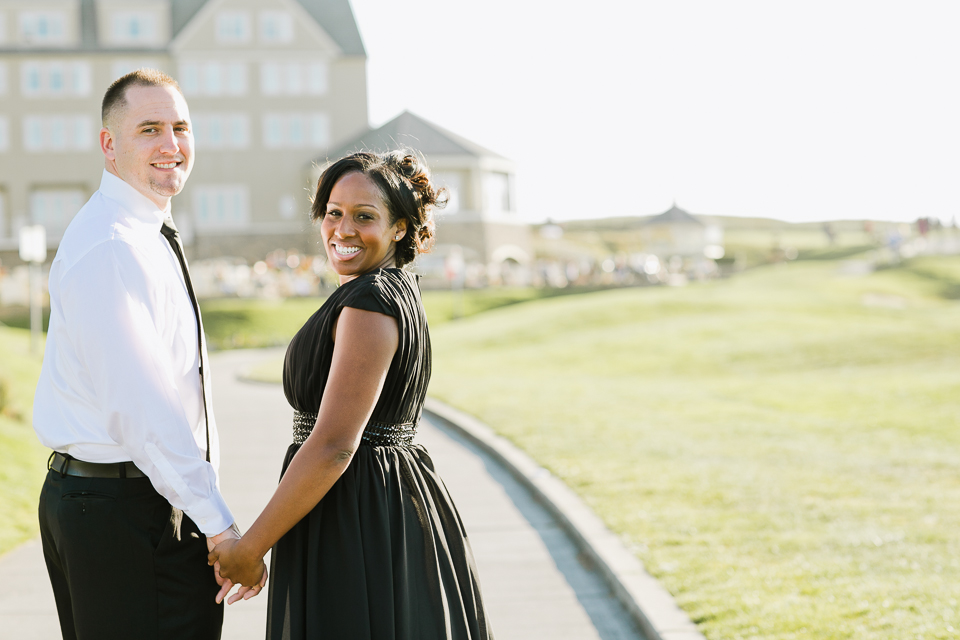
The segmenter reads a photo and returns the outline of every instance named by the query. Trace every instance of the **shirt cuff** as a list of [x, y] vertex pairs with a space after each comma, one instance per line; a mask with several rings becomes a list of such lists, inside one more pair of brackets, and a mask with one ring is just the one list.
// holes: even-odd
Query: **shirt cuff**
[[183, 510], [192, 519], [202, 533], [208, 537], [212, 537], [221, 533], [228, 529], [235, 521], [220, 492], [216, 491], [208, 498], [192, 504], [189, 509]]

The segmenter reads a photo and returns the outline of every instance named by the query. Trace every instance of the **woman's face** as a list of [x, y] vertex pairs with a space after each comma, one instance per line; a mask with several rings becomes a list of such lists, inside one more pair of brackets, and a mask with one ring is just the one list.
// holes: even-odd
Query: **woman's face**
[[396, 266], [395, 249], [398, 235], [401, 240], [406, 232], [406, 221], [401, 218], [391, 224], [389, 209], [379, 189], [370, 178], [359, 172], [345, 174], [336, 182], [331, 192], [321, 224], [321, 235], [330, 265], [338, 275], [341, 284], [377, 268]]

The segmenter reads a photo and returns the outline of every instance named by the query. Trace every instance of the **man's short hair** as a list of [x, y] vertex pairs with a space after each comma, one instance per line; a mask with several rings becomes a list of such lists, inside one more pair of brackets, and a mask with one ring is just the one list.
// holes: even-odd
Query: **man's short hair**
[[183, 96], [183, 92], [177, 83], [173, 78], [161, 71], [148, 68], [141, 68], [124, 75], [114, 81], [107, 90], [104, 96], [101, 109], [102, 125], [107, 126], [108, 118], [112, 116], [115, 111], [126, 106], [125, 92], [130, 87], [135, 86], [154, 87], [172, 86]]

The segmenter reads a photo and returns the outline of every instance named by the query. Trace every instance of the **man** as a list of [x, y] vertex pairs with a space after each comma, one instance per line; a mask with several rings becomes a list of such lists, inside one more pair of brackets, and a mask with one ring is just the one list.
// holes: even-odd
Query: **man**
[[[115, 81], [103, 97], [100, 143], [106, 161], [101, 185], [67, 228], [51, 267], [49, 284], [51, 313], [45, 356], [35, 398], [34, 427], [42, 443], [54, 450], [41, 496], [39, 511], [43, 549], [65, 640], [220, 638], [223, 616], [221, 580], [207, 563], [207, 553], [216, 543], [239, 534], [218, 486], [219, 446], [208, 386], [203, 384], [205, 354], [199, 313], [170, 215], [170, 198], [182, 190], [193, 166], [193, 138], [187, 104], [175, 80], [160, 72], [142, 68]], [[249, 597], [259, 592], [262, 583], [231, 597]]]

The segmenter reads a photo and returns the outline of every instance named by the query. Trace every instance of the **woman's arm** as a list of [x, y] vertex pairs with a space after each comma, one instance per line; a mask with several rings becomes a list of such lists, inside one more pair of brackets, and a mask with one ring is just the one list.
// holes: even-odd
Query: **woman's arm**
[[292, 460], [271, 500], [249, 530], [240, 540], [219, 545], [209, 554], [210, 565], [219, 560], [221, 575], [243, 585], [254, 585], [260, 582], [263, 572], [262, 558], [277, 541], [315, 507], [348, 466], [359, 444], [363, 430], [372, 413], [383, 387], [386, 375], [399, 343], [399, 332], [396, 320], [388, 315], [346, 307], [342, 310], [335, 329], [335, 343], [330, 372], [314, 429]]

